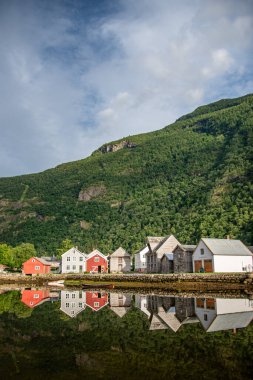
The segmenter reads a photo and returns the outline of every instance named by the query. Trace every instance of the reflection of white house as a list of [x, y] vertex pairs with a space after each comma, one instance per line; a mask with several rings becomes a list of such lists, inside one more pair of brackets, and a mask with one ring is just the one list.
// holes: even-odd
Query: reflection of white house
[[148, 304], [148, 296], [146, 295], [142, 295], [136, 294], [135, 297], [135, 306], [140, 309], [143, 313], [147, 315], [148, 317], [149, 318], [151, 314], [147, 308]]
[[110, 293], [110, 300], [109, 305], [110, 303], [110, 309], [117, 315], [121, 318], [122, 317], [130, 310], [131, 305], [132, 295], [131, 294], [119, 293]]
[[147, 270], [147, 252], [149, 251], [149, 247], [147, 245], [146, 247], [142, 249], [135, 254], [135, 271], [140, 272], [146, 272]]
[[62, 290], [61, 293], [61, 306], [60, 310], [61, 310], [66, 314], [72, 318], [77, 316], [77, 314], [78, 314], [86, 308], [86, 292], [81, 290], [73, 291], [68, 291]]
[[252, 321], [253, 317], [253, 302], [248, 299], [221, 299], [195, 299], [195, 313], [198, 318], [206, 331], [210, 332], [233, 329], [246, 327]]
[[86, 255], [78, 250], [77, 248], [73, 247], [60, 256], [62, 257], [62, 262], [61, 269], [62, 273], [78, 273], [85, 272], [86, 270]]
[[199, 243], [193, 254], [193, 271], [196, 272], [202, 271], [209, 272], [244, 272], [252, 270], [252, 254], [248, 248], [239, 240], [226, 239], [222, 239], [202, 238]]

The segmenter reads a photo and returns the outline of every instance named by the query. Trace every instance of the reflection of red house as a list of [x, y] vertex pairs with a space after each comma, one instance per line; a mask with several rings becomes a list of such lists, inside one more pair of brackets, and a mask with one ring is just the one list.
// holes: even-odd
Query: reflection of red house
[[86, 305], [93, 309], [95, 311], [97, 311], [104, 307], [104, 306], [108, 304], [108, 294], [104, 292], [86, 292]]
[[45, 260], [41, 258], [36, 257], [32, 257], [24, 263], [23, 264], [23, 268], [22, 273], [28, 275], [41, 274], [45, 274], [50, 272], [50, 267], [51, 267], [50, 263]]
[[93, 250], [90, 254], [87, 255], [86, 262], [86, 271], [88, 272], [99, 273], [103, 273], [108, 271], [108, 264], [107, 257], [97, 250]]
[[27, 289], [22, 291], [22, 296], [21, 301], [28, 306], [28, 307], [33, 308], [46, 301], [50, 299], [49, 295], [49, 291], [48, 289], [32, 290], [27, 290]]

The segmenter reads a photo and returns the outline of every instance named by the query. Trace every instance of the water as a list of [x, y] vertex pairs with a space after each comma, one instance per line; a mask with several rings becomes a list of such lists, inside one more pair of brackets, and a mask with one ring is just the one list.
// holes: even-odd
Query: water
[[0, 333], [1, 338], [0, 359], [0, 379], [177, 379], [252, 379], [253, 337], [253, 301], [246, 298], [192, 298], [110, 292], [56, 290], [44, 289], [24, 289], [20, 291], [9, 291], [0, 295]]

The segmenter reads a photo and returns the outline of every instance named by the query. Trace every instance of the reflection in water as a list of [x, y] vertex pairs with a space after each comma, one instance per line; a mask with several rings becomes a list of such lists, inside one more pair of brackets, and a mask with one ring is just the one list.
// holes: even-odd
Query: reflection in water
[[[0, 295], [0, 357], [1, 361], [0, 372], [0, 379], [78, 379], [82, 378], [89, 379], [133, 380], [148, 379], [224, 379], [243, 380], [251, 378], [253, 329], [251, 322], [253, 318], [253, 303], [250, 299], [194, 298], [136, 294], [115, 291], [111, 292], [75, 290], [23, 289], [20, 294], [17, 290]], [[237, 334], [233, 333], [238, 328]]]

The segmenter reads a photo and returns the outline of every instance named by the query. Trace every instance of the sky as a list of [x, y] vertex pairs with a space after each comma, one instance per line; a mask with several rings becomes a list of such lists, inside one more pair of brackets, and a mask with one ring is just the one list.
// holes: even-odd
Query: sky
[[160, 129], [201, 105], [224, 98], [233, 98], [253, 92], [253, 0], [247, 0], [51, 0], [0, 0], [0, 177], [38, 172], [63, 163], [84, 158], [105, 143], [127, 136]]

